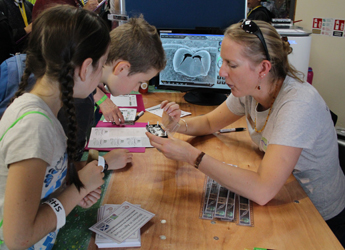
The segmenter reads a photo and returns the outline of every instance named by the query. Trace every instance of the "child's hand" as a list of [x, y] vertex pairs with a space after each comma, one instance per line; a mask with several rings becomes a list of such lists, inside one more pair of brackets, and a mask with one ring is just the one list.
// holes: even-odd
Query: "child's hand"
[[103, 178], [104, 178], [103, 168], [102, 166], [98, 166], [98, 161], [94, 160], [86, 165], [86, 166], [79, 171], [78, 172], [79, 177], [84, 186], [84, 188], [88, 194], [92, 191], [96, 190], [97, 188], [101, 186], [104, 182]]
[[101, 195], [101, 189], [99, 186], [96, 190], [92, 191], [88, 194], [80, 201], [78, 205], [83, 208], [88, 208], [92, 206], [94, 204], [100, 199]]
[[104, 155], [104, 159], [105, 159], [107, 163], [109, 168], [107, 169], [112, 170], [121, 169], [127, 165], [127, 163], [131, 163], [132, 161], [133, 154], [128, 151], [130, 150], [124, 149], [114, 149]]
[[162, 120], [162, 124], [164, 128], [167, 132], [175, 132], [177, 131], [179, 126], [177, 125], [180, 119], [181, 113], [181, 109], [180, 111], [179, 105], [174, 102], [169, 102], [166, 100], [161, 103], [161, 107], [163, 110]]
[[120, 124], [120, 120], [121, 120], [122, 124], [125, 120], [120, 110], [113, 102], [110, 98], [107, 98], [104, 102], [99, 105], [100, 108], [103, 114], [104, 118], [108, 121], [112, 122], [118, 125]]

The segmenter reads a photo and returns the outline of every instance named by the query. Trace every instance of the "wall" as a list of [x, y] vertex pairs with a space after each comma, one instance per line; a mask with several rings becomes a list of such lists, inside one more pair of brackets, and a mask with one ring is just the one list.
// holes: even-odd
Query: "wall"
[[[309, 66], [313, 68], [314, 73], [313, 86], [317, 89], [328, 105], [331, 110], [338, 115], [338, 119], [337, 126], [341, 127], [345, 127], [345, 38], [330, 37], [312, 34], [312, 40]], [[318, 17], [323, 17], [345, 19], [345, 0], [330, 0], [326, 1], [322, 0], [297, 0], [296, 7], [295, 20], [304, 20], [296, 24], [311, 32], [313, 18]]]

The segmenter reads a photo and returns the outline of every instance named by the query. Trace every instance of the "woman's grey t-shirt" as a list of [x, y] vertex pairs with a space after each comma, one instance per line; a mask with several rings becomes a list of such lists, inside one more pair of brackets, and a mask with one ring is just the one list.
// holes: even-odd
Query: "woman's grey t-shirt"
[[314, 87], [308, 83], [301, 83], [287, 76], [275, 101], [265, 129], [260, 133], [255, 132], [253, 125], [256, 118], [257, 130], [260, 130], [264, 126], [269, 110], [261, 112], [256, 111], [257, 102], [250, 96], [237, 98], [231, 94], [226, 101], [228, 107], [230, 111], [237, 115], [246, 116], [247, 120], [248, 130], [254, 143], [258, 145], [261, 150], [265, 152], [269, 144], [274, 144], [300, 148], [303, 148], [301, 155], [293, 171], [294, 175], [302, 187], [325, 220], [331, 219], [342, 211], [345, 206], [345, 178], [339, 164], [337, 138], [336, 132], [331, 117], [329, 109], [320, 95]]

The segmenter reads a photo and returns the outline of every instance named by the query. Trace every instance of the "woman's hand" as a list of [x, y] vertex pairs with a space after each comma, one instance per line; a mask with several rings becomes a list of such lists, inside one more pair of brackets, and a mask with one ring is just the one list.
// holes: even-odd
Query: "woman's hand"
[[104, 159], [105, 159], [109, 167], [109, 170], [113, 170], [120, 169], [126, 166], [127, 164], [132, 162], [132, 160], [133, 154], [128, 151], [130, 150], [124, 149], [114, 149], [104, 155]]
[[98, 187], [98, 188], [93, 191], [92, 191], [88, 194], [80, 201], [78, 205], [83, 208], [88, 208], [95, 204], [100, 198], [101, 196], [101, 187]]
[[163, 125], [165, 130], [169, 132], [175, 132], [177, 131], [179, 126], [177, 125], [179, 122], [181, 114], [181, 109], [180, 111], [179, 105], [174, 102], [169, 102], [166, 100], [161, 103], [161, 107], [163, 110], [162, 121], [162, 125]]
[[148, 137], [152, 146], [156, 148], [168, 158], [174, 160], [187, 162], [193, 165], [195, 160], [200, 152], [201, 151], [197, 149], [193, 147], [193, 146], [186, 142], [178, 139], [169, 137], [170, 138], [164, 138], [157, 136], [154, 135], [148, 132], [145, 133]]
[[103, 185], [104, 181], [103, 179], [104, 177], [103, 168], [102, 166], [98, 166], [98, 161], [94, 160], [86, 165], [86, 166], [79, 171], [78, 172], [79, 177], [84, 186], [84, 190], [85, 189], [87, 194], [95, 190], [102, 185]]

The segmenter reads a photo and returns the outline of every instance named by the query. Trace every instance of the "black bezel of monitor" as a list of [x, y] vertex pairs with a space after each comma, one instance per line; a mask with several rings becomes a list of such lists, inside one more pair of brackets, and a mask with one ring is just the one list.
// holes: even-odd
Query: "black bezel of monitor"
[[[155, 85], [155, 89], [175, 90], [183, 92], [188, 92], [185, 96], [186, 101], [201, 105], [218, 105], [226, 99], [226, 95], [231, 93], [230, 88], [225, 84], [225, 80], [219, 76], [219, 71], [220, 65], [215, 66], [216, 61], [213, 61], [213, 67], [217, 67], [213, 71], [213, 77], [218, 77], [213, 79], [209, 76], [205, 76], [214, 81], [216, 85], [221, 84], [224, 88], [201, 87], [193, 86], [182, 86], [187, 84], [185, 83], [176, 83], [177, 85], [172, 84], [166, 85], [162, 85], [160, 79], [162, 74], [164, 74], [164, 70], [151, 80], [150, 84]], [[195, 34], [198, 35], [211, 35], [218, 39], [217, 35], [223, 36], [223, 31], [218, 29], [204, 28], [199, 28], [195, 29], [158, 29], [160, 35], [170, 34], [191, 35]], [[217, 55], [219, 58], [219, 53], [212, 56], [217, 60]], [[168, 59], [167, 64], [171, 63]], [[183, 77], [188, 78], [187, 75]], [[219, 46], [218, 51], [220, 48], [220, 43]]]

